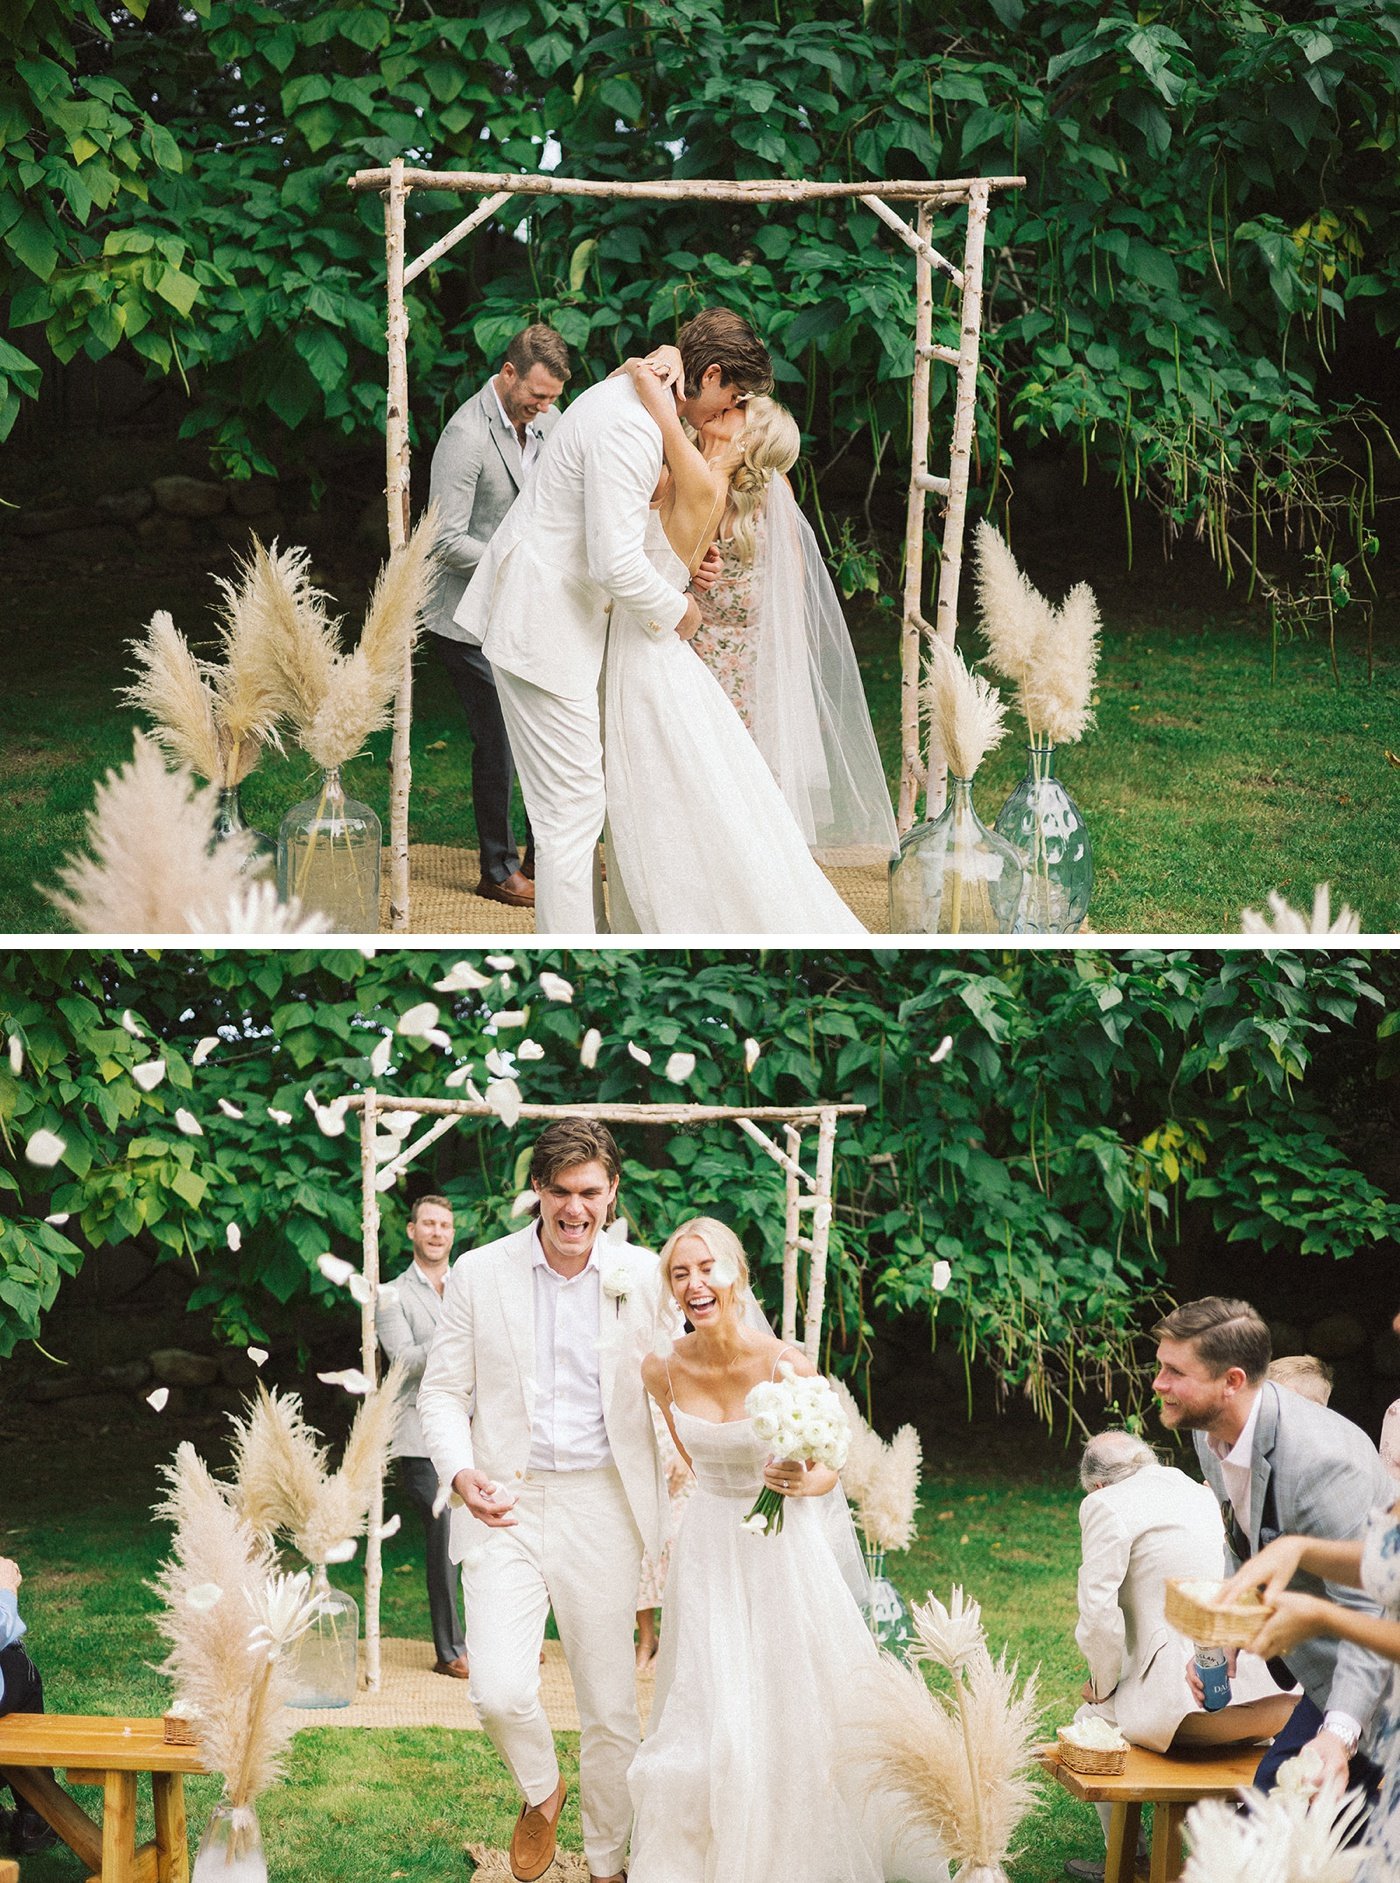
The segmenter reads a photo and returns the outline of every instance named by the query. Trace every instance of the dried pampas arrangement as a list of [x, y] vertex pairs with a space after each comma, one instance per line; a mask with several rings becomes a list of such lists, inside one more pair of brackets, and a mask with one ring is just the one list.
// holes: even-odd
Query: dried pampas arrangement
[[1091, 702], [1099, 655], [1100, 624], [1095, 596], [1085, 583], [1074, 587], [1057, 610], [1026, 579], [1003, 539], [991, 524], [983, 519], [976, 528], [977, 590], [990, 667], [1017, 687], [1019, 706], [1026, 721], [1031, 744], [1039, 749], [1080, 740], [1093, 723]]
[[859, 1758], [875, 1784], [895, 1795], [905, 1808], [912, 1827], [937, 1843], [962, 1882], [1006, 1883], [1005, 1866], [1017, 1828], [1035, 1799], [1030, 1776], [1040, 1711], [1034, 1674], [1018, 1687], [1018, 1667], [988, 1653], [977, 1604], [965, 1604], [958, 1588], [948, 1609], [930, 1595], [926, 1605], [913, 1607], [916, 1641], [911, 1655], [945, 1670], [949, 1691], [931, 1690], [920, 1670], [884, 1653], [870, 1683], [871, 1709], [862, 1723], [864, 1745]]
[[1248, 934], [1315, 935], [1360, 933], [1361, 918], [1344, 903], [1334, 918], [1331, 911], [1330, 884], [1316, 886], [1311, 915], [1292, 907], [1277, 891], [1268, 893], [1269, 916], [1247, 909], [1241, 913], [1240, 931]]
[[296, 1726], [285, 1704], [294, 1687], [286, 1650], [309, 1628], [317, 1610], [307, 1574], [277, 1575], [271, 1550], [239, 1515], [189, 1444], [179, 1446], [174, 1463], [162, 1469], [169, 1489], [155, 1514], [175, 1527], [173, 1550], [152, 1586], [165, 1604], [155, 1623], [170, 1648], [161, 1670], [173, 1679], [179, 1712], [197, 1723], [205, 1768], [223, 1775], [226, 1801], [235, 1809], [234, 1830], [251, 1840], [256, 1830], [251, 1808], [259, 1795], [281, 1775], [285, 1752]]
[[243, 1520], [261, 1537], [285, 1530], [304, 1559], [318, 1567], [348, 1559], [362, 1534], [382, 1475], [400, 1408], [398, 1397], [404, 1374], [397, 1364], [359, 1407], [338, 1470], [329, 1470], [329, 1453], [303, 1416], [299, 1396], [259, 1388], [243, 1419], [233, 1418], [234, 1500]]
[[984, 757], [1000, 743], [1005, 733], [1005, 707], [997, 689], [982, 676], [972, 674], [954, 647], [937, 635], [930, 642], [928, 671], [924, 687], [925, 704], [950, 771], [960, 779], [971, 781]]
[[835, 1381], [834, 1386], [852, 1431], [847, 1463], [841, 1471], [841, 1482], [853, 1506], [867, 1551], [906, 1551], [917, 1537], [916, 1514], [922, 1456], [920, 1440], [913, 1425], [905, 1425], [885, 1442], [866, 1421], [845, 1382]]
[[1183, 1828], [1190, 1853], [1182, 1874], [1182, 1883], [1352, 1883], [1367, 1856], [1364, 1845], [1346, 1845], [1367, 1809], [1364, 1795], [1282, 1783], [1270, 1793], [1244, 1792], [1246, 1810], [1240, 1811], [1234, 1801], [1203, 1800], [1189, 1811]]
[[86, 817], [89, 855], [71, 855], [58, 873], [59, 887], [42, 891], [78, 933], [271, 934], [322, 932], [323, 922], [279, 901], [272, 884], [251, 880], [246, 872], [251, 837], [242, 832], [211, 848], [217, 789], [199, 785], [188, 766], [168, 771], [153, 740], [137, 732], [130, 763], [108, 772]]

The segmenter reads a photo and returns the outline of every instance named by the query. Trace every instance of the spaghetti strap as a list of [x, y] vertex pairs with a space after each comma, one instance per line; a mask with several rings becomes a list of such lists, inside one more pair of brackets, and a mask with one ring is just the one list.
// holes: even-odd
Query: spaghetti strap
[[778, 1368], [782, 1363], [785, 1355], [791, 1352], [796, 1352], [796, 1349], [792, 1348], [785, 1342], [780, 1348], [778, 1355], [775, 1360], [770, 1375], [770, 1381], [775, 1380]]
[[675, 1403], [674, 1387], [671, 1379], [669, 1362], [670, 1358], [669, 1353], [664, 1356], [663, 1362], [665, 1369], [667, 1382], [669, 1403], [674, 1407]]
[[728, 500], [728, 488], [720, 494], [708, 513], [700, 535], [685, 562], [688, 570], [693, 575], [698, 564], [697, 552], [708, 542]]

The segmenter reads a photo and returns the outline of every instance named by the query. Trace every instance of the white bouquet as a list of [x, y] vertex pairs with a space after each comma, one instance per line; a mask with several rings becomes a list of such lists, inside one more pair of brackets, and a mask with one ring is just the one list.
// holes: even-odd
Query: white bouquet
[[[756, 1436], [771, 1447], [771, 1456], [790, 1461], [821, 1464], [838, 1472], [845, 1464], [850, 1444], [850, 1428], [839, 1399], [829, 1382], [819, 1375], [799, 1377], [790, 1361], [779, 1364], [777, 1378], [754, 1387], [745, 1398], [745, 1409], [753, 1421]], [[765, 1485], [749, 1515], [743, 1519], [744, 1527], [755, 1533], [776, 1534], [783, 1526], [785, 1495]]]

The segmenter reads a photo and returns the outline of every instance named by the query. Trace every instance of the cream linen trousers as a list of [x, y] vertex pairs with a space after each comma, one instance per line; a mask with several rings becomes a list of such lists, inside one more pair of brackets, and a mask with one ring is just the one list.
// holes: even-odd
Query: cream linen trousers
[[598, 694], [578, 699], [563, 698], [503, 669], [494, 668], [497, 695], [525, 801], [535, 847], [536, 929], [539, 934], [589, 934], [606, 932], [601, 873], [596, 850], [605, 820], [604, 778]]
[[640, 1741], [632, 1638], [643, 1544], [615, 1466], [571, 1472], [528, 1472], [521, 1484], [512, 1528], [480, 1528], [462, 1562], [465, 1631], [470, 1667], [470, 1695], [489, 1737], [532, 1807], [550, 1799], [560, 1780], [553, 1737], [540, 1697], [539, 1659], [548, 1611], [552, 1605], [581, 1720], [580, 1801], [585, 1857], [594, 1876], [613, 1876], [625, 1867], [631, 1817], [627, 1772]]

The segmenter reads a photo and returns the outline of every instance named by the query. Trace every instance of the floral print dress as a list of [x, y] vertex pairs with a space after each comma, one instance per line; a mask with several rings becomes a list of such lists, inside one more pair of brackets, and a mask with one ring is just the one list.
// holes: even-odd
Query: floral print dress
[[716, 545], [721, 555], [721, 572], [709, 590], [697, 597], [703, 624], [691, 643], [722, 687], [748, 729], [752, 731], [752, 708], [757, 646], [751, 625], [753, 565], [742, 563], [732, 540], [720, 537]]
[[[1373, 1739], [1365, 1749], [1383, 1770], [1380, 1799], [1366, 1828], [1366, 1855], [1354, 1883], [1392, 1883], [1400, 1874], [1400, 1668], [1395, 1669], [1379, 1707]], [[1361, 1577], [1365, 1592], [1383, 1607], [1389, 1619], [1400, 1619], [1400, 1507], [1380, 1506], [1371, 1512], [1364, 1537]]]

